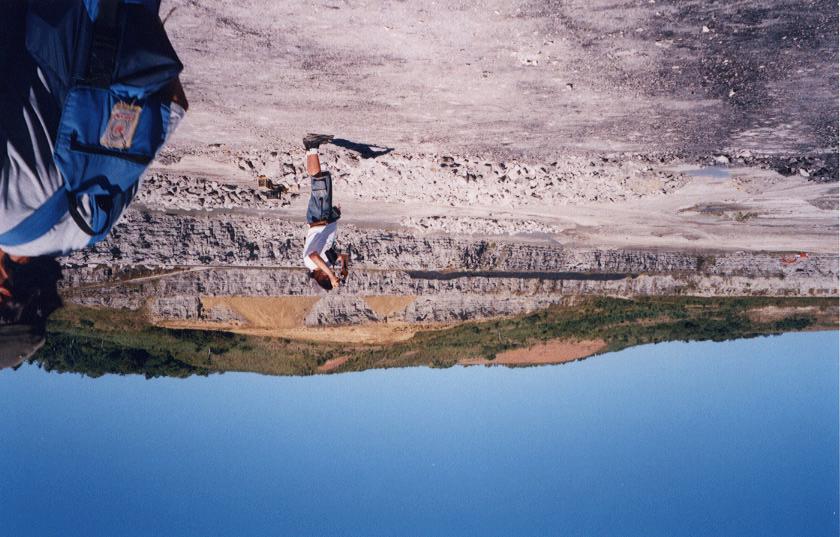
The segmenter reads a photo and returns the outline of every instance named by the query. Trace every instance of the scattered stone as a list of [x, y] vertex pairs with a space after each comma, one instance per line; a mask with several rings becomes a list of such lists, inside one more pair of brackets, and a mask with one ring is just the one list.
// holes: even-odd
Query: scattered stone
[[538, 233], [556, 234], [564, 231], [560, 226], [546, 224], [533, 220], [514, 219], [453, 217], [443, 216], [434, 216], [430, 217], [404, 217], [401, 222], [403, 226], [422, 230], [427, 232], [466, 235], [472, 234], [493, 235], [508, 235]]

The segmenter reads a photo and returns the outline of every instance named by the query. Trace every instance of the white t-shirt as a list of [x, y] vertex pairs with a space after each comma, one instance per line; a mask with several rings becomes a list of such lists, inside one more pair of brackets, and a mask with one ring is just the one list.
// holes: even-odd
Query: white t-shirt
[[337, 231], [337, 222], [332, 222], [323, 226], [309, 227], [303, 251], [303, 262], [308, 270], [313, 271], [318, 267], [308, 256], [312, 253], [318, 253], [325, 263], [329, 264], [329, 260], [324, 253], [333, 246], [335, 242]]
[[[3, 132], [9, 137], [6, 141], [6, 156], [0, 160], [0, 234], [12, 229], [36, 210], [63, 186], [63, 179], [53, 159], [54, 144], [49, 134], [48, 117], [50, 107], [56, 108], [40, 70], [28, 93], [28, 99], [20, 103], [20, 112], [27, 128], [25, 133], [18, 128]], [[0, 246], [7, 253], [18, 256], [61, 255], [83, 248], [89, 243], [90, 237], [79, 228], [68, 213], [46, 234], [36, 240], [20, 246]]]
[[[56, 108], [42, 73], [38, 68], [38, 77], [33, 82], [26, 101], [21, 103], [21, 113], [27, 128], [26, 132], [5, 132], [9, 138], [6, 142], [7, 157], [0, 152], [0, 229], [0, 235], [13, 228], [36, 210], [63, 186], [63, 179], [53, 159], [54, 143], [49, 134], [51, 130], [45, 115], [50, 108]], [[55, 256], [66, 255], [73, 251], [85, 248], [90, 243], [90, 237], [80, 229], [68, 213], [46, 234], [31, 242], [17, 246], [5, 246], [0, 243], [0, 248], [11, 255], [32, 257], [44, 255]], [[172, 134], [185, 114], [184, 108], [172, 102], [170, 122], [167, 138]], [[87, 218], [85, 204], [80, 204], [79, 210], [82, 217]]]

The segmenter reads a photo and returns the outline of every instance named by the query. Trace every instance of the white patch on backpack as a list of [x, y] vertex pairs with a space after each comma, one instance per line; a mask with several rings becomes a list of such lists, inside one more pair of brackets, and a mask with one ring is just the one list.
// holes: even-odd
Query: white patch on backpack
[[125, 150], [130, 148], [140, 117], [142, 111], [142, 107], [123, 102], [117, 102], [114, 106], [105, 132], [100, 140], [102, 146], [109, 148]]

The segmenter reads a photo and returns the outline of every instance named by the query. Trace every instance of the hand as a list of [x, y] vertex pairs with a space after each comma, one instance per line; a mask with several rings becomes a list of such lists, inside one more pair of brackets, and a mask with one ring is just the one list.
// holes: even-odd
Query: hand
[[189, 104], [179, 77], [170, 84], [171, 97], [171, 101], [177, 104], [182, 107], [187, 112], [189, 108]]
[[18, 265], [24, 265], [30, 262], [30, 257], [14, 256], [9, 255], [0, 248], [0, 305], [6, 300], [13, 298], [13, 295], [8, 286], [9, 272], [8, 273], [7, 263], [14, 263]]
[[336, 277], [335, 276], [331, 276], [330, 279], [333, 289], [335, 289], [339, 288], [340, 284], [340, 280]]
[[8, 274], [6, 270], [5, 263], [8, 256], [0, 249], [0, 305], [6, 300], [12, 298], [12, 294], [6, 286], [8, 278]]

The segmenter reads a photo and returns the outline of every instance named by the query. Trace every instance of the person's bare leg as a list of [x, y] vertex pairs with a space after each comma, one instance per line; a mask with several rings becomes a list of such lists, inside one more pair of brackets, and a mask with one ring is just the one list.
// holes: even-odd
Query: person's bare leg
[[319, 156], [317, 147], [312, 149], [308, 149], [307, 152], [306, 161], [307, 171], [310, 176], [315, 176], [321, 173], [321, 168]]

